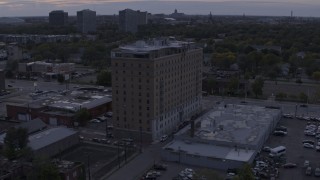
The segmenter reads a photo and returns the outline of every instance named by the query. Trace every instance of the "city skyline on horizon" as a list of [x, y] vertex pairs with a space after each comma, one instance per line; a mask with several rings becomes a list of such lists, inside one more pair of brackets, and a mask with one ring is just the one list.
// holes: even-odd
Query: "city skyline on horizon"
[[307, 0], [302, 3], [297, 0], [280, 0], [276, 2], [269, 0], [259, 0], [243, 1], [239, 0], [225, 1], [221, 0], [201, 1], [183, 0], [185, 1], [177, 0], [172, 1], [154, 0], [150, 1], [142, 0], [135, 1], [129, 0], [71, 0], [64, 1], [54, 0], [44, 0], [46, 1], [34, 0], [23, 1], [15, 0], [0, 0], [0, 17], [11, 17], [34, 16], [48, 16], [48, 13], [53, 10], [63, 10], [69, 13], [69, 15], [76, 15], [76, 12], [83, 9], [90, 9], [96, 11], [98, 15], [109, 15], [118, 14], [119, 11], [127, 8], [135, 10], [146, 11], [152, 14], [158, 14], [160, 13], [169, 14], [173, 13], [175, 9], [186, 14], [205, 15], [211, 12], [214, 15], [241, 15], [245, 14], [249, 16], [290, 16], [292, 10], [294, 16], [313, 17], [320, 17], [320, 2], [313, 0]]

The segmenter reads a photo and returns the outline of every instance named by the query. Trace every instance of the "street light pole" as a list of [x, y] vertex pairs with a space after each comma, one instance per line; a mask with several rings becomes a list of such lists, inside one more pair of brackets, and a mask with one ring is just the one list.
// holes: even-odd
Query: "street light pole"
[[140, 125], [140, 153], [142, 153], [142, 127]]
[[118, 155], [118, 167], [120, 170], [120, 160], [119, 147], [119, 141], [117, 145]]
[[88, 168], [88, 172], [89, 180], [91, 180], [91, 176], [90, 165], [90, 156], [88, 152], [87, 154]]
[[106, 130], [106, 138], [108, 138], [108, 118], [106, 118], [106, 128], [105, 126]]
[[178, 151], [179, 155], [179, 165], [181, 161], [181, 149], [179, 145], [178, 149], [179, 153]]

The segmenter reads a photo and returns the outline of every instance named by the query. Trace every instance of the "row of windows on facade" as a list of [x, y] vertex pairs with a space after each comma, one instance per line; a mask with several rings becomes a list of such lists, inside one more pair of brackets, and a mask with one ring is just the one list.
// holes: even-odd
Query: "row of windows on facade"
[[[173, 57], [172, 58], [167, 60], [162, 63], [156, 63], [156, 68], [170, 65], [171, 64], [175, 64], [180, 63], [185, 60], [183, 58], [181, 59]], [[201, 54], [199, 53], [191, 55], [187, 55], [186, 59], [189, 60], [192, 58], [202, 57], [201, 56]], [[135, 67], [135, 65], [136, 63], [128, 63], [128, 64], [124, 62], [122, 63], [122, 67], [126, 67], [129, 64], [130, 64], [130, 67]], [[140, 64], [137, 64], [137, 67], [142, 68], [142, 67], [144, 68], [147, 67], [145, 68], [150, 68], [150, 66], [148, 64], [144, 67], [143, 66], [143, 65], [139, 63]], [[192, 60], [194, 61], [187, 63], [190, 65], [191, 63], [195, 64], [197, 61], [197, 59]], [[116, 62], [114, 64], [115, 68], [116, 67], [120, 66], [120, 63]]]
[[[181, 99], [183, 96], [187, 96], [187, 99], [191, 99], [196, 96], [197, 96], [197, 91], [192, 89], [189, 89], [189, 91], [181, 92], [182, 91], [177, 92], [177, 91], [170, 93], [166, 93], [166, 98], [164, 99], [168, 99], [167, 102], [169, 104], [171, 103], [169, 102], [181, 101]], [[128, 96], [125, 95], [127, 95], [125, 91], [123, 93], [126, 97], [124, 97], [122, 98], [122, 102], [127, 102], [127, 99], [132, 100], [130, 101], [135, 102], [135, 99], [133, 98], [129, 99], [131, 98]], [[163, 100], [164, 96], [164, 94], [160, 93], [160, 100]], [[115, 100], [117, 104], [119, 101], [119, 97], [116, 97]], [[150, 100], [148, 98], [146, 101], [146, 104], [150, 104]], [[149, 93], [147, 93], [145, 97], [150, 98]], [[141, 94], [143, 93], [139, 92], [138, 95], [140, 97], [143, 95]], [[142, 100], [140, 99], [137, 101], [140, 103], [142, 103]], [[156, 92], [155, 97], [158, 97], [159, 94], [157, 93]], [[131, 92], [131, 95], [134, 95], [134, 92]], [[182, 95], [178, 97], [177, 95]], [[170, 98], [173, 97], [172, 99]]]
[[[185, 79], [184, 81], [179, 80], [179, 78], [175, 78], [170, 80], [170, 79], [166, 81], [163, 81], [164, 85], [177, 84], [177, 82], [180, 82], [180, 84], [186, 84], [183, 82], [189, 82], [188, 85], [191, 82], [197, 81], [197, 78], [195, 77], [193, 78], [189, 77], [189, 79]], [[118, 77], [115, 77], [116, 84], [117, 82], [122, 83], [117, 80], [119, 80]], [[128, 78], [123, 77], [122, 82], [126, 82], [126, 79]], [[140, 77], [138, 80], [139, 83], [142, 83], [142, 79]], [[146, 79], [146, 83], [148, 84], [150, 82], [149, 79]], [[131, 84], [131, 88], [134, 88], [134, 84]], [[141, 85], [138, 85], [139, 89], [141, 89]], [[126, 86], [126, 84], [123, 84], [124, 89]], [[130, 82], [134, 81], [132, 77]], [[167, 79], [167, 76], [165, 76], [164, 79]], [[156, 82], [158, 82], [158, 79], [156, 79]], [[170, 78], [169, 75], [168, 78]], [[158, 86], [155, 87], [158, 88]], [[163, 79], [162, 77], [161, 79]]]
[[[162, 101], [160, 104], [164, 107], [164, 111], [166, 111], [170, 109], [174, 108], [180, 105], [182, 100], [177, 98], [173, 100], [171, 100], [169, 99], [165, 101]], [[145, 107], [146, 106], [142, 107], [140, 104], [138, 107], [137, 104], [131, 104], [131, 108], [134, 109], [136, 106], [140, 111], [144, 109], [147, 113], [146, 112], [146, 117], [150, 117], [149, 110], [150, 112], [150, 108], [149, 106]], [[183, 99], [187, 104], [188, 105], [196, 101], [193, 99], [197, 96], [189, 96]], [[155, 108], [155, 114], [157, 117], [159, 110], [159, 106], [156, 105]], [[138, 114], [141, 118], [143, 116], [142, 112], [138, 112]], [[134, 115], [136, 111], [132, 110], [131, 113], [131, 115]], [[126, 109], [125, 111], [124, 109], [123, 114], [126, 115], [127, 113]], [[118, 104], [117, 99], [114, 106], [117, 107], [116, 105]], [[139, 99], [139, 103], [141, 103], [141, 99]], [[149, 104], [149, 100], [147, 100], [147, 104]], [[116, 114], [119, 114], [119, 112], [117, 111], [118, 113]], [[131, 101], [134, 102], [134, 101], [135, 100]]]
[[[123, 122], [127, 122], [127, 118], [125, 117], [123, 117]], [[138, 120], [139, 124], [142, 124], [142, 120], [140, 119]], [[118, 115], [116, 119], [118, 122], [120, 119], [120, 118]], [[131, 122], [133, 122], [134, 124], [135, 121], [133, 117], [131, 120]], [[150, 120], [146, 120], [146, 123], [149, 124], [150, 124]]]
[[[166, 74], [170, 73], [170, 74], [169, 75], [173, 77], [175, 76], [173, 75], [177, 76], [181, 74], [180, 73], [182, 74], [188, 72], [193, 71], [192, 74], [193, 75], [194, 75], [198, 72], [196, 71], [195, 70], [199, 67], [195, 66], [193, 66], [186, 69], [182, 69], [184, 70], [180, 72], [176, 70], [179, 68], [172, 68], [172, 70], [168, 69], [155, 71], [155, 75], [159, 75]], [[143, 73], [142, 72], [138, 72], [137, 75], [141, 76], [145, 75], [148, 76], [153, 73], [151, 73], [147, 71]], [[122, 74], [126, 74], [127, 71], [126, 70], [122, 70]], [[119, 71], [118, 70], [114, 70], [115, 74], [119, 74]], [[129, 71], [132, 72], [129, 74], [134, 75], [135, 75], [134, 71]], [[191, 76], [191, 73], [189, 73], [189, 76]], [[172, 73], [171, 75], [171, 71]]]
[[[119, 128], [123, 128], [128, 129], [126, 128], [130, 129], [131, 125], [130, 127], [130, 124], [125, 124], [122, 126], [121, 127], [119, 123], [117, 123], [117, 127]], [[142, 126], [140, 126], [136, 129], [140, 131], [141, 130], [142, 131], [147, 130], [145, 131], [150, 131], [150, 128], [149, 127], [144, 129]]]

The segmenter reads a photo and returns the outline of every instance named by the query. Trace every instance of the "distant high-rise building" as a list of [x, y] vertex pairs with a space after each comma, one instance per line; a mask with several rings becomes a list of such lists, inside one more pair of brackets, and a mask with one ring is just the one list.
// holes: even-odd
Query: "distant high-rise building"
[[119, 11], [119, 27], [121, 31], [136, 33], [138, 30], [138, 26], [141, 25], [147, 24], [147, 12], [133, 11], [135, 10], [128, 9], [124, 9], [126, 10]]
[[170, 17], [175, 18], [180, 18], [185, 16], [185, 14], [183, 13], [179, 13], [177, 9], [176, 10], [175, 8], [174, 13], [171, 14]]
[[88, 9], [84, 9], [86, 10], [78, 11], [77, 14], [77, 18], [78, 30], [83, 33], [90, 33], [96, 32], [96, 12]]
[[49, 14], [49, 21], [50, 25], [59, 26], [63, 26], [67, 24], [68, 20], [68, 13], [63, 11], [64, 10], [54, 10], [56, 11], [51, 11]]
[[203, 53], [201, 48], [196, 47], [194, 43], [178, 41], [171, 38], [169, 39], [154, 40], [149, 42], [139, 41], [134, 44], [121, 47], [112, 51], [111, 56], [112, 75], [113, 123], [115, 127], [114, 133], [117, 137], [128, 138], [133, 138], [137, 140], [141, 138], [145, 141], [151, 141], [159, 138], [165, 134], [170, 134], [186, 121], [199, 112], [201, 108], [202, 88], [202, 75], [201, 70]]

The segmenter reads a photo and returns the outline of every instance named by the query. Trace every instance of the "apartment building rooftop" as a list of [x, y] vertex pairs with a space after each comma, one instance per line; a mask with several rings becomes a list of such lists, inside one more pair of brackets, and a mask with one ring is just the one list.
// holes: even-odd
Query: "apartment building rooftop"
[[[130, 53], [131, 54], [142, 55], [151, 54], [149, 53], [156, 51], [162, 50], [166, 51], [160, 54], [162, 55], [148, 56], [143, 56], [141, 57], [150, 58], [154, 57], [156, 58], [160, 56], [165, 55], [177, 54], [182, 52], [181, 49], [186, 49], [188, 50], [193, 49], [197, 49], [194, 42], [182, 41], [178, 41], [173, 37], [169, 37], [171, 38], [166, 38], [154, 39], [146, 41], [143, 40], [137, 41], [134, 43], [121, 46], [118, 48], [113, 50], [112, 55], [112, 57], [128, 57]], [[136, 56], [135, 58], [141, 58], [140, 56]]]

